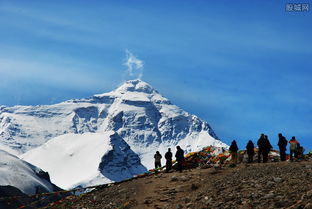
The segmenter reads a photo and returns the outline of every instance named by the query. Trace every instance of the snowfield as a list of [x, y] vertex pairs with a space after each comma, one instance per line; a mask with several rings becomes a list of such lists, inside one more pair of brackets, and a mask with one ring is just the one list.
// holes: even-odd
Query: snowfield
[[[140, 160], [138, 156], [136, 156], [136, 161], [131, 161], [129, 156], [134, 157], [135, 153], [130, 153], [131, 151], [126, 144], [116, 140], [116, 136], [113, 131], [103, 133], [66, 134], [52, 139], [43, 145], [26, 153], [21, 156], [23, 159], [36, 165], [49, 172], [52, 182], [62, 188], [67, 189], [80, 185], [87, 186], [109, 183], [113, 180], [119, 181], [125, 178], [130, 178], [137, 174], [146, 172], [146, 168], [140, 164]], [[106, 169], [101, 169], [101, 165], [105, 160], [112, 164], [112, 167], [105, 167]], [[124, 152], [120, 152], [113, 156], [114, 152], [118, 152], [120, 148]]]
[[5, 151], [0, 150], [0, 186], [6, 186], [8, 185], [16, 187], [24, 193], [29, 195], [36, 194], [36, 191], [47, 192], [51, 192], [54, 190], [54, 186], [48, 180], [43, 178], [38, 175], [42, 170], [32, 165]]

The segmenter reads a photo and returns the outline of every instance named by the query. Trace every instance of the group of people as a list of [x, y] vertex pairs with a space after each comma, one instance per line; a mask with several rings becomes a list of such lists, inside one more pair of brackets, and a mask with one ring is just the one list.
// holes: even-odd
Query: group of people
[[[177, 167], [178, 171], [182, 172], [184, 160], [184, 152], [181, 148], [180, 146], [176, 146], [177, 150], [175, 155], [177, 163]], [[167, 149], [169, 150], [165, 153], [166, 165], [166, 172], [169, 172], [172, 168], [172, 159], [173, 155], [170, 148]], [[155, 169], [161, 168], [161, 163], [162, 155], [161, 155], [158, 150], [154, 156], [155, 162]]]
[[[290, 160], [293, 161], [293, 158], [302, 159], [303, 155], [304, 149], [298, 142], [294, 136], [292, 138], [289, 142], [287, 140], [280, 132], [278, 135], [279, 139], [278, 144], [280, 152], [280, 160], [282, 161], [286, 161], [286, 152], [288, 143], [290, 144]], [[265, 163], [268, 161], [268, 155], [270, 151], [273, 148], [269, 140], [267, 135], [263, 134], [261, 134], [261, 135], [257, 142], [258, 148], [258, 162], [260, 163], [262, 158], [262, 162]], [[247, 153], [248, 157], [248, 163], [249, 163], [253, 162], [253, 158], [255, 153], [254, 150], [254, 143], [250, 140], [249, 140], [246, 146]], [[233, 140], [229, 149], [231, 153], [232, 157], [232, 163], [235, 164], [237, 163], [237, 159], [238, 153], [237, 155], [238, 148], [237, 144], [235, 140]]]
[[[278, 144], [280, 152], [280, 161], [286, 161], [286, 153], [288, 142], [290, 145], [290, 158], [291, 162], [294, 158], [298, 159], [302, 159], [304, 151], [304, 149], [298, 142], [294, 136], [289, 142], [280, 132], [278, 135], [279, 139]], [[263, 163], [267, 163], [269, 153], [273, 148], [269, 140], [267, 135], [261, 133], [261, 135], [257, 142], [258, 148], [258, 162], [261, 163], [261, 158]], [[182, 172], [183, 164], [185, 160], [184, 156], [184, 152], [180, 146], [176, 146], [177, 150], [175, 155], [177, 163], [177, 167], [178, 171]], [[235, 164], [237, 163], [238, 155], [238, 151], [239, 149], [235, 140], [233, 140], [229, 149], [232, 159], [232, 163]], [[255, 153], [254, 149], [255, 147], [253, 141], [249, 140], [246, 147], [248, 158], [247, 162], [252, 164], [254, 157]], [[172, 168], [172, 161], [173, 155], [169, 147], [168, 150], [165, 154], [166, 164], [166, 172], [169, 172]], [[155, 162], [155, 170], [162, 167], [161, 163], [162, 155], [157, 150], [154, 156]]]

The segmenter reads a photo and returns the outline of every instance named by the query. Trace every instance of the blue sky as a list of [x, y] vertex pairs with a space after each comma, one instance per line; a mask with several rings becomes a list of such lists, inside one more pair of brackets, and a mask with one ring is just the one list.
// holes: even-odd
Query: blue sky
[[[144, 63], [142, 79], [150, 84], [175, 104], [207, 121], [224, 142], [229, 143], [236, 138], [240, 148], [244, 148], [248, 140], [256, 141], [261, 133], [266, 133], [274, 146], [277, 144], [277, 133], [282, 132], [288, 139], [294, 136], [308, 149], [312, 149], [311, 133], [312, 121], [312, 32], [312, 8], [307, 12], [285, 12], [286, 3], [297, 1], [221, 1], [160, 0], [156, 1], [148, 0], [80, 1], [0, 0], [0, 104], [8, 106], [23, 105], [51, 104], [74, 98], [82, 98], [112, 90], [125, 80], [134, 78], [126, 73], [125, 59], [127, 49]], [[311, 0], [305, 2], [312, 5]]]

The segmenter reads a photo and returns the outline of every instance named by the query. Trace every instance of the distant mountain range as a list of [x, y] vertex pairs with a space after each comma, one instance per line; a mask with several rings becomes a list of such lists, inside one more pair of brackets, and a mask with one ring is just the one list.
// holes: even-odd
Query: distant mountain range
[[143, 172], [152, 167], [154, 160], [153, 156], [157, 150], [163, 155], [170, 147], [175, 153], [175, 146], [180, 145], [186, 152], [197, 151], [206, 146], [212, 145], [218, 147], [229, 147], [220, 141], [208, 123], [203, 121], [199, 118], [186, 112], [174, 105], [148, 84], [140, 80], [131, 80], [126, 82], [114, 91], [107, 93], [95, 95], [86, 99], [75, 99], [53, 105], [0, 107], [0, 148], [17, 155], [21, 155], [23, 159], [49, 172], [52, 182], [63, 188], [69, 188], [80, 185], [91, 185], [121, 180]]

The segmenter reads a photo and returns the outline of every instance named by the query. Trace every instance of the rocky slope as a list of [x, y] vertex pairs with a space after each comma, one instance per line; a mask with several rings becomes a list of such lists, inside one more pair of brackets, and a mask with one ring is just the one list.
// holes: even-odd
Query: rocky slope
[[[263, 164], [254, 163], [252, 164], [240, 164], [236, 167], [232, 168], [226, 165], [220, 168], [196, 169], [188, 170], [181, 173], [174, 172], [170, 173], [160, 173], [156, 175], [146, 177], [119, 184], [106, 188], [97, 190], [78, 197], [71, 196], [66, 198], [57, 208], [87, 208], [97, 209], [134, 208], [147, 209], [151, 208], [162, 209], [205, 209], [209, 208], [213, 209], [218, 208], [260, 208], [293, 208], [312, 209], [312, 159], [308, 161], [296, 162], [275, 162]], [[50, 204], [50, 208], [56, 208]]]

